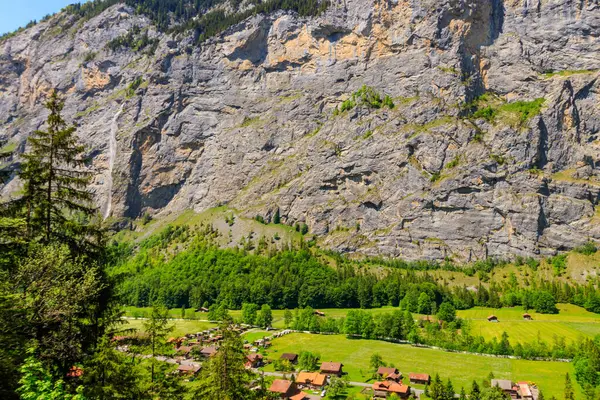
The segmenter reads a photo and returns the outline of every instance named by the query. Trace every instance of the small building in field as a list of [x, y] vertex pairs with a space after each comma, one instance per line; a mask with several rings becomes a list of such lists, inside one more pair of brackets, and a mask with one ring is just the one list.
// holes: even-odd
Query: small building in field
[[343, 374], [342, 367], [343, 369], [343, 364], [335, 362], [323, 362], [320, 368], [320, 372], [324, 374], [333, 375], [335, 375], [339, 377]]
[[372, 387], [374, 392], [373, 398], [378, 399], [382, 399], [394, 394], [403, 399], [407, 398], [411, 395], [410, 386], [391, 381], [384, 381], [382, 382], [375, 382]]
[[298, 354], [290, 353], [283, 353], [280, 358], [280, 360], [286, 360], [290, 362], [292, 364], [296, 364], [298, 360]]
[[300, 388], [305, 387], [313, 389], [319, 389], [323, 387], [327, 382], [327, 375], [314, 372], [300, 372], [296, 378], [296, 383]]
[[321, 310], [316, 310], [315, 309], [314, 314], [321, 317], [325, 317], [325, 313], [320, 311]]
[[530, 314], [526, 313], [524, 315], [523, 313], [523, 318], [526, 320], [533, 320], [532, 316]]
[[430, 384], [431, 379], [429, 375], [428, 374], [414, 373], [410, 373], [409, 375], [409, 379], [410, 383], [415, 384], [419, 384], [426, 385]]
[[498, 320], [497, 316], [493, 315], [489, 315], [491, 316], [488, 316], [487, 320], [490, 322], [498, 322]]
[[401, 381], [402, 377], [402, 375], [398, 370], [398, 369], [390, 367], [379, 367], [377, 373], [380, 379], [384, 380], [388, 380], [392, 381], [397, 382]]
[[205, 313], [209, 312], [209, 309], [204, 307], [201, 307], [197, 309], [196, 308], [195, 312], [200, 312]]
[[283, 399], [287, 399], [294, 395], [296, 390], [295, 389], [294, 383], [288, 380], [279, 379], [275, 379], [269, 389], [269, 392], [276, 394], [279, 397]]
[[491, 386], [494, 387], [498, 387], [507, 395], [511, 397], [511, 399], [517, 399], [518, 395], [519, 387], [513, 383], [509, 380], [496, 379], [492, 379], [491, 382]]

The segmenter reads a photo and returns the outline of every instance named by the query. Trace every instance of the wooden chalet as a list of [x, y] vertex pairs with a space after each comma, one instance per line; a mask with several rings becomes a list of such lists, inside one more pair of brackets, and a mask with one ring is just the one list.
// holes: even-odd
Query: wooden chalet
[[177, 369], [177, 372], [182, 375], [195, 375], [199, 372], [201, 368], [200, 365], [192, 364], [188, 364], [190, 365], [179, 365]]
[[213, 357], [217, 352], [217, 348], [214, 346], [204, 347], [200, 352], [201, 356], [206, 357]]
[[431, 379], [429, 375], [427, 374], [414, 373], [410, 373], [409, 375], [409, 379], [410, 383], [415, 384], [421, 384], [426, 385], [430, 384]]
[[279, 397], [283, 399], [287, 399], [294, 395], [296, 390], [294, 383], [288, 380], [279, 379], [275, 379], [269, 389], [269, 392], [276, 394]]
[[528, 320], [533, 320], [532, 316], [530, 314], [526, 313], [524, 314], [523, 315], [523, 319]]
[[402, 378], [402, 374], [398, 371], [398, 369], [390, 367], [379, 367], [377, 373], [380, 379], [393, 381], [396, 382], [400, 382]]
[[487, 320], [489, 321], [487, 322], [498, 322], [498, 320], [497, 316], [493, 315], [489, 315], [491, 316], [488, 316]]
[[296, 364], [298, 360], [298, 354], [292, 353], [283, 353], [280, 358], [280, 360], [286, 360], [290, 362], [292, 364]]
[[246, 356], [247, 360], [246, 367], [251, 368], [257, 368], [261, 366], [263, 362], [263, 356], [260, 354], [253, 353]]
[[519, 399], [519, 386], [515, 385], [512, 381], [508, 380], [496, 379], [491, 379], [491, 386], [500, 388], [504, 393], [512, 399]]
[[305, 387], [313, 389], [319, 389], [323, 387], [327, 382], [327, 375], [314, 372], [299, 372], [296, 378], [296, 384], [301, 388]]
[[409, 386], [397, 382], [389, 381], [385, 381], [381, 382], [375, 382], [372, 387], [374, 392], [373, 399], [387, 399], [387, 397], [393, 394], [397, 395], [399, 397], [404, 399], [409, 397], [411, 393]]
[[343, 374], [342, 367], [343, 369], [343, 364], [335, 362], [325, 362], [321, 364], [320, 371], [323, 374], [331, 375], [335, 375], [339, 377]]
[[534, 396], [532, 391], [528, 383], [526, 382], [518, 382], [518, 394], [520, 399], [529, 400], [534, 400]]
[[325, 313], [320, 311], [321, 310], [316, 310], [315, 309], [314, 314], [321, 317], [325, 317]]

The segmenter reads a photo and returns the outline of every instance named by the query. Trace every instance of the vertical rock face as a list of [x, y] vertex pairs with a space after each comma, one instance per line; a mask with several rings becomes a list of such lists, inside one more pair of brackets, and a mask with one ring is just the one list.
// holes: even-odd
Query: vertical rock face
[[[468, 260], [493, 256], [549, 254], [600, 238], [600, 93], [600, 3], [596, 0], [344, 0], [334, 1], [322, 16], [307, 19], [285, 12], [255, 16], [198, 46], [191, 35], [170, 36], [157, 31], [149, 19], [120, 4], [83, 23], [63, 13], [0, 43], [0, 135], [24, 150], [27, 134], [42, 125], [46, 115], [42, 106], [45, 95], [56, 86], [66, 98], [65, 116], [79, 126], [78, 133], [89, 147], [97, 177], [93, 186], [105, 216], [136, 218], [143, 212], [163, 213], [192, 208], [199, 211], [225, 203], [249, 215], [271, 216], [278, 208], [285, 222], [306, 222], [324, 245], [342, 251], [399, 257]], [[364, 84], [394, 98], [395, 107], [375, 109], [360, 105], [340, 113], [334, 110]], [[150, 37], [159, 39], [157, 51], [107, 50], [107, 43], [135, 28], [147, 29]], [[469, 112], [468, 102], [495, 115]], [[4, 192], [19, 185], [13, 180]]]

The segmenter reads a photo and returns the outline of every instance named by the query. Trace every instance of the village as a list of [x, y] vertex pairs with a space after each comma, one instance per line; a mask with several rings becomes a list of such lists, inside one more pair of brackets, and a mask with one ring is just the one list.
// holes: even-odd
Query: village
[[[332, 379], [340, 379], [346, 375], [342, 362], [332, 360], [319, 362], [318, 369], [310, 371], [298, 368], [299, 353], [283, 353], [275, 359], [266, 355], [266, 350], [272, 346], [274, 340], [295, 332], [289, 329], [273, 330], [270, 335], [249, 342], [245, 339], [243, 347], [246, 359], [245, 367], [263, 375], [269, 383], [267, 390], [276, 398], [294, 400], [316, 400], [326, 397]], [[158, 360], [177, 365], [175, 372], [188, 381], [194, 381], [201, 370], [203, 363], [218, 353], [223, 336], [219, 328], [213, 327], [194, 334], [187, 334], [181, 337], [170, 337], [167, 341], [172, 350], [172, 356], [155, 356]], [[395, 367], [380, 366], [372, 378], [373, 382], [344, 382], [349, 386], [359, 387], [362, 394], [372, 399], [398, 398], [403, 399], [413, 398], [417, 399], [426, 398], [426, 388], [432, 383], [432, 377], [428, 374], [420, 372], [409, 372], [406, 376]], [[525, 381], [514, 382], [502, 379], [491, 379], [491, 385], [498, 387], [512, 399], [537, 400], [539, 392], [536, 386]], [[130, 352], [131, 346], [144, 336], [116, 336], [112, 339], [118, 343], [118, 349], [123, 352]], [[292, 367], [288, 372], [265, 372], [262, 367], [278, 362], [283, 362]], [[245, 333], [250, 333], [257, 328], [244, 324], [235, 324], [232, 329], [243, 338]], [[489, 322], [499, 322], [495, 316], [490, 316]]]

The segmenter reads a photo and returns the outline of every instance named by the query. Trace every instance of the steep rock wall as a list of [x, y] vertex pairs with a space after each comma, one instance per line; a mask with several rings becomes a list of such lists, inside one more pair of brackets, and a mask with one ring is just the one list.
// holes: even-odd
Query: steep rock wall
[[[83, 24], [66, 14], [60, 14], [0, 44], [0, 135], [24, 149], [27, 135], [44, 123], [43, 98], [54, 86], [66, 95], [65, 116], [80, 126], [78, 133], [88, 145], [96, 177], [93, 187], [106, 216], [138, 218], [143, 212], [166, 213], [192, 208], [198, 211], [226, 203], [248, 215], [272, 216], [278, 208], [285, 222], [306, 222], [324, 245], [341, 251], [401, 257], [469, 260], [491, 256], [546, 255], [600, 238], [598, 203], [600, 199], [600, 98], [600, 3], [596, 0], [420, 0], [334, 0], [324, 16], [306, 19], [284, 12], [254, 17], [197, 47], [191, 36], [174, 37], [157, 32], [148, 19], [119, 4]], [[524, 120], [507, 110], [492, 120], [466, 117], [464, 105], [486, 92], [493, 106], [544, 98], [541, 112]], [[364, 84], [395, 98], [396, 108], [375, 110], [360, 106], [335, 116], [334, 109]], [[126, 49], [109, 51], [105, 44], [138, 25], [161, 41], [153, 55]], [[5, 194], [19, 185], [15, 179], [4, 190]]]

